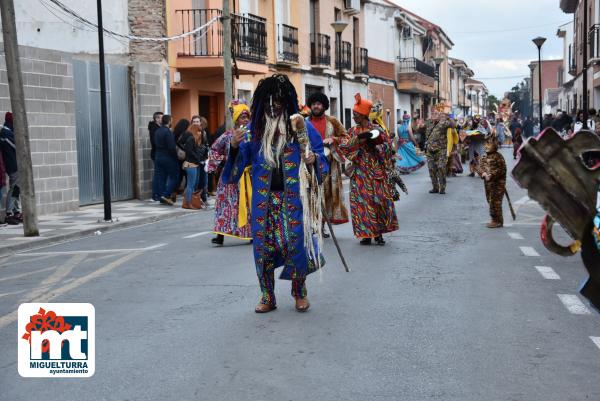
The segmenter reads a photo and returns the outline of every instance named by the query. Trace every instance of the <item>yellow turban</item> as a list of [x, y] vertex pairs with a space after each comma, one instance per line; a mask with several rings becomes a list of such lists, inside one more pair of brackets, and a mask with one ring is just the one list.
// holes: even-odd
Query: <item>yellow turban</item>
[[230, 108], [232, 115], [234, 125], [235, 124], [236, 124], [238, 119], [241, 115], [241, 114], [245, 112], [249, 114], [250, 114], [250, 110], [248, 106], [246, 104], [240, 103], [232, 103], [234, 102], [230, 103]]

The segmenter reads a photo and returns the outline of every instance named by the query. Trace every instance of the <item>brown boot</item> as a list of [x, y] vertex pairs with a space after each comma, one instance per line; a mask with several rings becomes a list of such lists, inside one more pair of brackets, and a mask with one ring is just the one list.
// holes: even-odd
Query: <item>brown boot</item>
[[180, 206], [184, 209], [192, 209], [192, 208], [187, 201], [184, 195], [182, 202], [182, 206]]
[[259, 303], [256, 307], [255, 310], [256, 313], [260, 313], [261, 314], [270, 312], [276, 309], [277, 307], [276, 305]]
[[503, 227], [503, 224], [500, 222], [493, 220], [485, 226], [488, 228], [499, 228]]
[[295, 307], [298, 312], [305, 312], [309, 309], [310, 305], [310, 304], [307, 298], [296, 298]]

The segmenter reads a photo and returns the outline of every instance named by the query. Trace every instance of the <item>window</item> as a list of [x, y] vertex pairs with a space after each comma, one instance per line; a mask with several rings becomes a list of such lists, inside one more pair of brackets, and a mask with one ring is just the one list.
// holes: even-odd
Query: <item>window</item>
[[319, 18], [318, 20], [319, 12], [319, 7], [318, 0], [310, 0], [310, 8], [309, 17], [310, 33], [318, 33], [319, 31]]
[[337, 98], [332, 97], [328, 100], [330, 100], [330, 104], [329, 113], [330, 115], [335, 117], [338, 118], [339, 111], [338, 102]]
[[334, 20], [337, 21], [341, 20], [341, 10], [338, 8], [334, 8]]
[[246, 101], [246, 102], [249, 106], [251, 99], [252, 95], [250, 90], [243, 90], [239, 89], [238, 92], [238, 99]]
[[306, 101], [312, 94], [317, 93], [323, 93], [324, 91], [324, 87], [320, 86], [309, 85], [305, 85], [305, 95], [304, 100], [306, 104]]
[[353, 121], [352, 118], [352, 110], [348, 108], [345, 108], [344, 111], [344, 121], [346, 130], [350, 129], [352, 126]]

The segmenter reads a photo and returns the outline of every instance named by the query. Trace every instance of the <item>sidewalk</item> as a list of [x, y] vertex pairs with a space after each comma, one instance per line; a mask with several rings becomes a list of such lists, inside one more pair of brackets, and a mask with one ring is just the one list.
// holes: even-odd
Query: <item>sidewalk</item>
[[40, 216], [38, 220], [39, 237], [24, 237], [22, 224], [16, 225], [9, 225], [0, 227], [0, 255], [5, 255], [23, 250], [90, 235], [98, 235], [107, 231], [145, 224], [161, 220], [178, 217], [189, 214], [208, 213], [212, 215], [214, 202], [214, 198], [209, 200], [209, 209], [197, 211], [182, 209], [179, 203], [174, 206], [161, 205], [157, 202], [136, 200], [112, 203], [112, 214], [113, 222], [109, 223], [104, 222], [104, 209], [102, 204], [82, 207], [77, 211]]

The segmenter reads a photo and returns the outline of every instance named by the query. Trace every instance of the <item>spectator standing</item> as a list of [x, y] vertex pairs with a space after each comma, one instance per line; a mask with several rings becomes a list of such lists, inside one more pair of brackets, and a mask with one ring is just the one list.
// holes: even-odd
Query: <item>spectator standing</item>
[[162, 192], [160, 198], [161, 204], [173, 205], [174, 203], [171, 197], [179, 181], [179, 161], [177, 155], [175, 136], [170, 130], [172, 117], [169, 115], [164, 115], [162, 119], [162, 125], [155, 133], [156, 155], [156, 161], [155, 176], [162, 185]]
[[22, 223], [23, 219], [20, 209], [20, 201], [19, 174], [18, 170], [16, 152], [15, 140], [13, 128], [13, 116], [11, 112], [6, 112], [5, 117], [5, 122], [0, 132], [0, 148], [5, 165], [5, 169], [9, 179], [5, 206], [6, 216], [5, 220], [7, 224], [15, 225]]
[[[198, 177], [198, 173], [201, 161], [206, 158], [207, 149], [201, 146], [201, 142], [197, 142], [196, 138], [188, 128], [190, 128], [189, 120], [183, 119], [178, 122], [175, 128], [177, 132], [183, 130], [183, 133], [179, 136], [178, 145], [185, 153], [185, 158], [183, 162], [183, 168], [186, 173], [186, 185], [184, 195], [184, 199], [182, 203], [182, 208], [187, 209], [197, 209], [192, 204], [192, 196], [196, 188]], [[193, 127], [198, 127], [194, 125]]]
[[205, 187], [207, 174], [206, 169], [206, 163], [208, 158], [209, 148], [206, 144], [201, 125], [192, 124], [189, 129], [189, 132], [193, 135], [196, 145], [199, 150], [201, 154], [198, 165], [197, 169], [195, 187], [196, 190], [201, 190], [201, 198], [203, 202], [207, 203], [207, 191]]
[[[148, 128], [149, 136], [151, 147], [151, 159], [155, 166], [155, 159], [156, 149], [155, 140], [154, 136], [156, 131], [161, 125], [163, 113], [161, 112], [155, 112], [153, 115], [153, 120], [148, 123]], [[157, 181], [153, 179], [152, 188], [152, 198], [155, 202], [160, 200], [160, 188]]]

